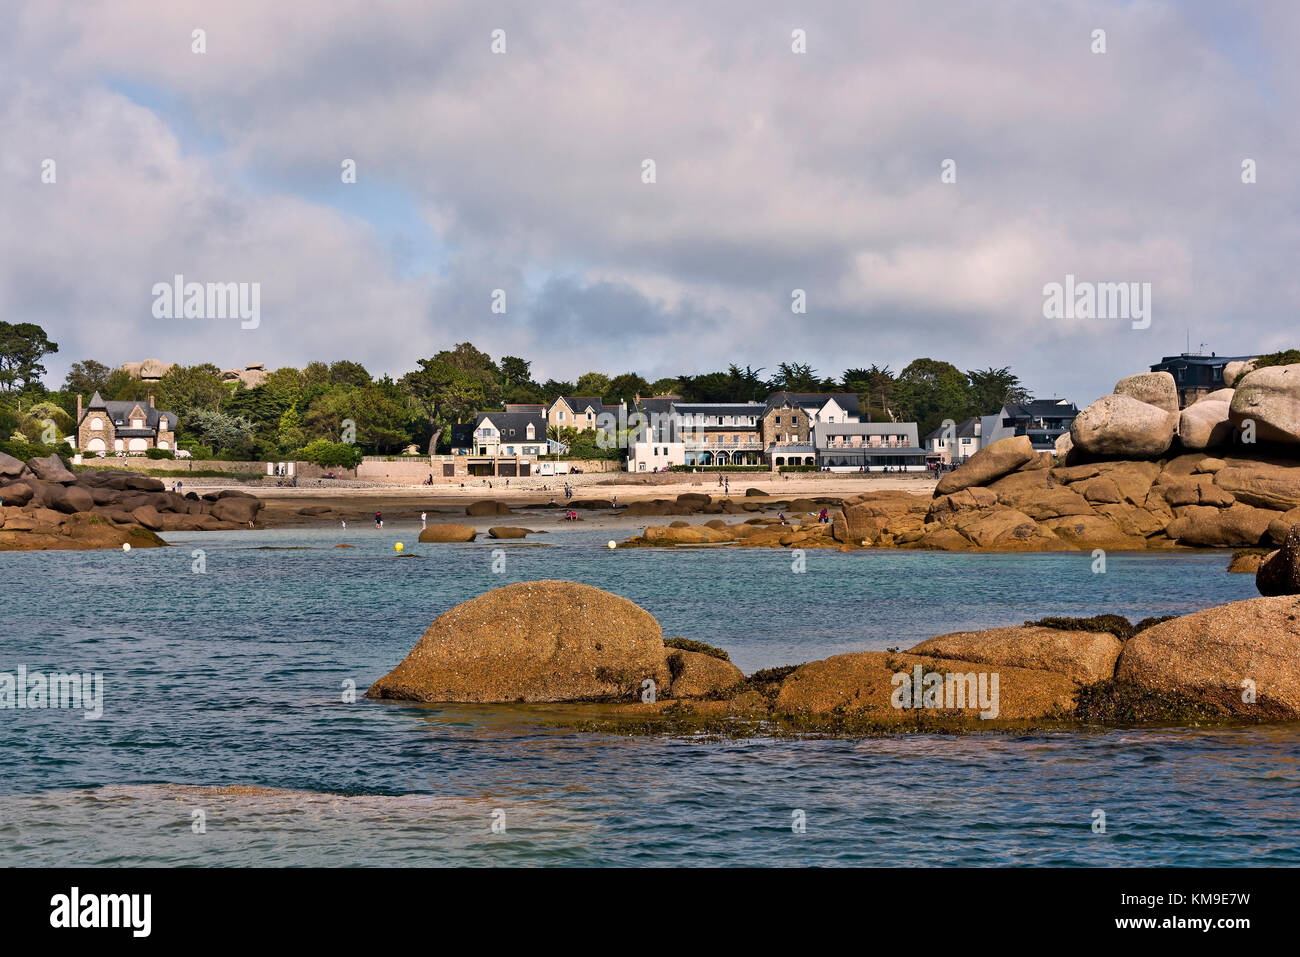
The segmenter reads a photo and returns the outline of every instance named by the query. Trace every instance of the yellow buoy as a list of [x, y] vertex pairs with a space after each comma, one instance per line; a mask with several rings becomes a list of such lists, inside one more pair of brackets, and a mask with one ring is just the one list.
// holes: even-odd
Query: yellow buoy
[[404, 546], [402, 542], [397, 542], [394, 547], [396, 552], [400, 552], [403, 550]]

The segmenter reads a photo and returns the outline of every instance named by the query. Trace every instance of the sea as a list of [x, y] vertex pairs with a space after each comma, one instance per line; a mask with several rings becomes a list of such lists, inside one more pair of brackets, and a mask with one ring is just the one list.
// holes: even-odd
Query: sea
[[1102, 573], [1090, 553], [968, 554], [909, 551], [804, 551], [718, 548], [607, 548], [609, 531], [565, 529], [511, 543], [419, 544], [417, 527], [391, 523], [383, 530], [367, 527], [165, 534], [172, 547], [118, 551], [0, 553], [0, 673], [100, 675], [102, 715], [74, 709], [0, 709], [0, 866], [268, 865], [313, 866], [756, 866], [859, 865], [1233, 866], [1300, 865], [1300, 725], [906, 735], [864, 738], [708, 737], [596, 733], [567, 726], [565, 708], [417, 704], [365, 699], [367, 685], [401, 661], [437, 614], [494, 587], [540, 578], [584, 582], [624, 596], [655, 615], [665, 632], [722, 646], [745, 673], [852, 651], [905, 647], [935, 634], [1061, 615], [1121, 614], [1135, 620], [1254, 597], [1253, 576], [1227, 574], [1225, 553], [1109, 554]]

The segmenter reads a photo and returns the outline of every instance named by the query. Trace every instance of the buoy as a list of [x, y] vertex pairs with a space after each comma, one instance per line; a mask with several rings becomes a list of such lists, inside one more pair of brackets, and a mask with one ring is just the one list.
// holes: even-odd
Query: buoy
[[614, 549], [617, 547], [615, 540], [610, 540], [606, 546], [610, 549]]
[[123, 552], [129, 552], [131, 548], [131, 544], [123, 542], [122, 547]]
[[396, 552], [400, 552], [403, 550], [404, 546], [402, 542], [397, 542], [394, 547]]

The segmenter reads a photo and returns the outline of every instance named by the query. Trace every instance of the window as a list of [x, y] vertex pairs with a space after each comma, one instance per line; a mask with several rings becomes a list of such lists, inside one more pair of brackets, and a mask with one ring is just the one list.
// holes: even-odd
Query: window
[[165, 440], [160, 440], [158, 443], [158, 448], [161, 449], [166, 450], [170, 448], [169, 442]]
[[136, 429], [142, 429], [145, 427], [145, 423], [144, 419], [140, 418], [133, 418], [131, 421], [131, 428]]
[[565, 412], [561, 410], [558, 414], [558, 420], [561, 422], [565, 421]]
[[[90, 419], [90, 427], [91, 431], [103, 431], [103, 420], [97, 416]], [[101, 441], [101, 447], [102, 445], [102, 439]]]

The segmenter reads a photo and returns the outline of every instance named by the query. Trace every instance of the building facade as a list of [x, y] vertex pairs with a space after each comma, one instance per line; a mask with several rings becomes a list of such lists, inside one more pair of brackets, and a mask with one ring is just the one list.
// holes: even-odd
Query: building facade
[[145, 401], [105, 401], [97, 391], [83, 410], [81, 395], [77, 397], [76, 441], [78, 450], [89, 455], [143, 454], [150, 449], [175, 450], [177, 423], [177, 416], [169, 411], [156, 409], [153, 395]]
[[1223, 370], [1227, 363], [1237, 361], [1249, 361], [1257, 356], [1231, 356], [1219, 357], [1214, 354], [1206, 356], [1185, 353], [1177, 356], [1166, 356], [1158, 363], [1150, 366], [1152, 372], [1169, 372], [1174, 378], [1181, 407], [1185, 407], [1207, 394], [1225, 388]]

